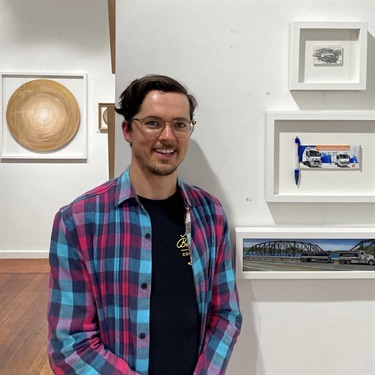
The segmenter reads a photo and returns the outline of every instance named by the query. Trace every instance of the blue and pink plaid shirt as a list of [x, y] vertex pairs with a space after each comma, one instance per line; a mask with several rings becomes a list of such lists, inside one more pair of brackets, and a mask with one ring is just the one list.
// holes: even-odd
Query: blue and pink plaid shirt
[[[148, 374], [151, 279], [151, 242], [152, 230], [149, 216], [140, 203], [130, 181], [129, 167], [122, 175], [90, 191], [63, 208], [56, 214], [53, 226], [50, 251], [50, 296], [48, 312], [49, 330], [48, 354], [51, 366], [55, 374]], [[224, 374], [242, 323], [233, 268], [228, 226], [225, 214], [218, 200], [201, 189], [187, 185], [179, 180], [178, 185], [186, 207], [186, 229], [192, 264], [198, 307], [201, 318], [200, 352], [194, 375], [205, 375]]]

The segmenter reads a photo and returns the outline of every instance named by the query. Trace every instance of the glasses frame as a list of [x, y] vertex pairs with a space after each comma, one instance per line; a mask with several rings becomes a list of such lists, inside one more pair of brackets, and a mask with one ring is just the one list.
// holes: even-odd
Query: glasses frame
[[[160, 131], [154, 133], [145, 131], [143, 127], [143, 121], [147, 119], [154, 118], [153, 116], [148, 116], [141, 119], [142, 118], [129, 118], [133, 121], [139, 122], [140, 124], [140, 128], [144, 134], [155, 136], [159, 136], [164, 130], [166, 126], [167, 123], [173, 125], [174, 122], [179, 120], [168, 121], [166, 121], [156, 118], [154, 119], [161, 121], [164, 125], [160, 130]], [[196, 125], [196, 121], [192, 120], [188, 120], [189, 122], [190, 128], [190, 132], [185, 134], [183, 133], [176, 133], [171, 125], [171, 130], [177, 138], [186, 138], [190, 137], [194, 130], [194, 126]]]

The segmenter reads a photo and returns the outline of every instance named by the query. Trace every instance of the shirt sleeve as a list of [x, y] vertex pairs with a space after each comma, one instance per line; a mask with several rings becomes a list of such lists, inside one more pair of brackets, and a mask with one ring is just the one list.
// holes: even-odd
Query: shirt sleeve
[[88, 375], [101, 374], [116, 375], [125, 374], [134, 375], [139, 374], [131, 369], [126, 362], [105, 347], [100, 338], [100, 331], [95, 303], [87, 270], [79, 250], [78, 237], [73, 229], [68, 230], [60, 211], [55, 217], [52, 232], [50, 250], [50, 286], [48, 310], [48, 322], [49, 326], [47, 351], [51, 367], [55, 374], [81, 374]]
[[223, 226], [219, 225], [217, 228], [217, 239], [218, 245], [213, 280], [211, 307], [203, 348], [199, 356], [194, 375], [220, 375], [224, 374], [242, 325], [242, 316], [240, 311], [238, 294], [233, 266], [231, 248], [227, 222], [224, 213], [224, 221]]

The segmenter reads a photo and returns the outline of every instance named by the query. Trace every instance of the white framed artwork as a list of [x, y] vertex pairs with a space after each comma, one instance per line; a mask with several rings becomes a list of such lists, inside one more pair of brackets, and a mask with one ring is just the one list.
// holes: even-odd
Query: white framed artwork
[[33, 160], [87, 160], [87, 73], [1, 73], [2, 92], [1, 115], [2, 120], [1, 159], [6, 160], [28, 159]]
[[289, 90], [366, 90], [367, 51], [367, 30], [368, 26], [366, 22], [292, 22], [290, 32], [290, 53]]
[[267, 202], [345, 202], [349, 203], [358, 202], [375, 202], [375, 111], [325, 111], [297, 111], [295, 112], [266, 112], [265, 177], [265, 196]]
[[368, 279], [375, 279], [375, 228], [317, 227], [236, 227], [236, 278], [241, 279]]

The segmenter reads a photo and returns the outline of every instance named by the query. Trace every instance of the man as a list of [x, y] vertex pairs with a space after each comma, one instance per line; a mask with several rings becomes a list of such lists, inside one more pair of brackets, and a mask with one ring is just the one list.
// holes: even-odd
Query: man
[[177, 176], [178, 167], [185, 157], [189, 146], [189, 140], [195, 124], [193, 117], [196, 101], [178, 81], [166, 76], [149, 75], [133, 81], [121, 96], [120, 107], [115, 110], [124, 117], [122, 128], [125, 140], [130, 143], [132, 156], [131, 164], [122, 175], [86, 193], [57, 212], [53, 226], [50, 253], [51, 276], [50, 283], [48, 355], [55, 374], [115, 374], [183, 375], [224, 374], [242, 323], [232, 263], [228, 226], [224, 212], [218, 200], [202, 190], [183, 183]]

